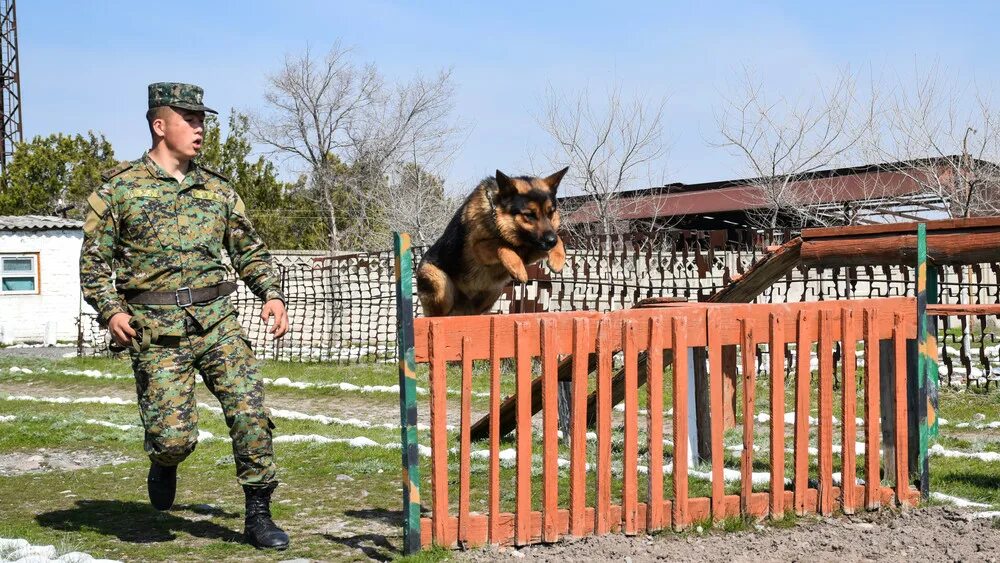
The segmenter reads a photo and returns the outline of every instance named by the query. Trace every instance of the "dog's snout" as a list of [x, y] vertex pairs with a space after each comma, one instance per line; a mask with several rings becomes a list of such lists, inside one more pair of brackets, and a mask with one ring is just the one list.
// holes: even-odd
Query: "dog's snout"
[[550, 232], [545, 234], [541, 238], [541, 243], [543, 248], [547, 250], [553, 248], [556, 244], [558, 239], [554, 232]]

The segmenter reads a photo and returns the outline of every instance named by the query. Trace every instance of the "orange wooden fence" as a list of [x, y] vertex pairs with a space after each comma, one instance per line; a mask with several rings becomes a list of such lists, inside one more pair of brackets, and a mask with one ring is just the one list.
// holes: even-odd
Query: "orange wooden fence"
[[[415, 319], [414, 328], [416, 362], [429, 364], [430, 414], [430, 517], [421, 519], [421, 544], [442, 546], [550, 542], [562, 537], [617, 532], [631, 534], [671, 527], [680, 530], [697, 521], [743, 515], [780, 517], [784, 512], [829, 514], [840, 508], [847, 513], [892, 502], [916, 502], [920, 495], [908, 478], [905, 342], [916, 337], [915, 299], [888, 299], [772, 305], [694, 304], [656, 309], [635, 309], [606, 314], [584, 312]], [[708, 497], [689, 498], [688, 435], [688, 347], [708, 347], [711, 405], [711, 489]], [[499, 422], [501, 360], [514, 359], [517, 397], [530, 397], [533, 363], [540, 363], [544, 390], [540, 426], [532, 427], [530, 399], [517, 405], [513, 502], [502, 503], [500, 450]], [[722, 346], [739, 345], [742, 370], [742, 445], [739, 494], [726, 494], [724, 478], [724, 432], [722, 414]], [[895, 357], [895, 474], [880, 476], [879, 340], [892, 340]], [[473, 361], [489, 362], [491, 429], [487, 475], [474, 475], [471, 461], [472, 385]], [[573, 358], [572, 428], [562, 443], [569, 448], [566, 488], [560, 503], [560, 470], [556, 381], [558, 361], [567, 355]], [[621, 468], [613, 470], [611, 380], [613, 357], [620, 352], [625, 369], [626, 391], [620, 451]], [[769, 438], [755, 452], [754, 433], [758, 415], [756, 348], [761, 344], [769, 349], [767, 412]], [[587, 440], [586, 413], [587, 391], [597, 389], [596, 444]], [[640, 408], [646, 409], [645, 419], [648, 486], [640, 492]], [[795, 411], [791, 474], [785, 472], [785, 413]], [[862, 475], [855, 475], [856, 416], [863, 419], [865, 448]], [[842, 342], [842, 368], [847, 375], [861, 370], [861, 377], [842, 377], [841, 389], [834, 389], [834, 345]], [[471, 510], [470, 499], [474, 479], [487, 489], [486, 512]], [[753, 461], [770, 462], [769, 482], [777, 487], [753, 485]], [[640, 405], [636, 376], [642, 361], [649, 373], [645, 404]], [[796, 344], [796, 366], [786, 384], [785, 344]], [[447, 378], [460, 378], [461, 397], [449, 404]], [[664, 467], [664, 433], [669, 425], [675, 454]], [[834, 431], [838, 424], [843, 452], [834, 463]], [[456, 444], [448, 435], [448, 419], [459, 420]], [[541, 479], [540, 499], [533, 499], [532, 479]], [[457, 448], [458, 463], [449, 469], [449, 448]], [[588, 355], [597, 354], [596, 372], [588, 373]], [[819, 366], [815, 378], [810, 363], [814, 344]], [[672, 415], [662, 400], [667, 389], [672, 394]], [[810, 455], [810, 435], [817, 436], [817, 455]], [[794, 401], [786, 405], [786, 385], [793, 385]], [[818, 416], [810, 422], [812, 399], [817, 399]], [[840, 422], [833, 423], [835, 400], [840, 406]], [[672, 473], [672, 490], [665, 490], [665, 473]], [[834, 471], [840, 470], [842, 486], [834, 486]], [[540, 461], [540, 475], [533, 475], [533, 461]], [[542, 452], [532, 455], [537, 436]], [[810, 461], [819, 466], [810, 480]], [[612, 495], [614, 479], [620, 480], [617, 494]], [[854, 352], [859, 341], [863, 343], [864, 354]], [[449, 506], [457, 493], [457, 511]], [[864, 400], [858, 405], [858, 384]]]

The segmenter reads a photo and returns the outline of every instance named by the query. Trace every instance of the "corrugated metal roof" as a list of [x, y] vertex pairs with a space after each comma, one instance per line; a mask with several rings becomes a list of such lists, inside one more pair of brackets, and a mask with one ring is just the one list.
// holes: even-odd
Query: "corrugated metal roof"
[[[712, 183], [703, 185], [709, 189], [697, 189], [692, 185], [683, 191], [671, 193], [625, 194], [616, 201], [618, 217], [622, 219], [638, 219], [749, 210], [761, 208], [767, 205], [766, 193], [761, 186], [747, 184]], [[830, 178], [822, 177], [789, 182], [788, 189], [805, 204], [819, 204], [861, 200], [874, 197], [898, 197], [919, 192], [921, 186], [909, 175], [893, 171], [864, 171], [859, 173], [853, 173]], [[568, 223], [586, 223], [596, 221], [600, 214], [595, 203], [588, 201], [566, 216]]]
[[84, 224], [80, 221], [53, 216], [29, 215], [21, 216], [0, 216], [0, 230], [45, 230], [68, 229], [81, 229]]

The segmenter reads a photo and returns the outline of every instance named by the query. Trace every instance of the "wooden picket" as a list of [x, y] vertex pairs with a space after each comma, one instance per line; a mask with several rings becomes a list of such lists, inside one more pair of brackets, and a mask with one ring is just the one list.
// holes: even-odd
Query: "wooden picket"
[[[554, 542], [564, 537], [619, 532], [634, 534], [666, 528], [681, 530], [707, 517], [717, 521], [735, 515], [780, 518], [789, 509], [799, 514], [874, 509], [890, 501], [916, 502], [920, 494], [911, 487], [907, 465], [906, 340], [916, 338], [916, 307], [913, 298], [769, 305], [675, 304], [603, 314], [586, 312], [414, 319], [415, 362], [427, 365], [430, 415], [430, 515], [421, 519], [421, 545], [466, 546]], [[689, 466], [689, 440], [698, 429], [689, 427], [689, 374], [692, 349], [707, 350], [710, 403], [710, 432], [711, 485], [709, 497], [689, 497], [688, 478], [704, 475]], [[880, 471], [879, 341], [891, 341], [896, 367], [892, 399], [894, 417], [895, 473], [885, 476], [892, 488], [883, 486]], [[473, 362], [488, 361], [490, 429], [487, 470], [478, 476], [474, 460], [477, 449], [469, 434], [475, 404]], [[738, 458], [727, 458], [724, 440], [724, 351], [738, 348], [740, 427], [743, 447]], [[501, 363], [512, 358], [517, 401], [513, 469], [502, 465], [498, 415], [501, 403]], [[571, 389], [571, 425], [567, 437], [558, 433], [557, 385], [566, 376]], [[859, 482], [855, 468], [856, 416], [863, 418], [864, 463]], [[533, 427], [531, 407], [532, 379], [541, 371], [543, 407]], [[596, 440], [587, 441], [587, 393], [596, 389]], [[794, 412], [790, 485], [786, 486], [786, 417]], [[624, 370], [624, 395], [614, 395], [612, 370], [619, 357]], [[839, 405], [841, 455], [834, 457], [834, 405]], [[772, 484], [761, 493], [754, 461], [771, 464], [763, 478]], [[835, 389], [834, 347], [841, 348], [841, 385]], [[738, 487], [726, 488], [731, 466], [739, 466]], [[815, 438], [817, 470], [810, 476], [810, 438]], [[794, 369], [787, 370], [785, 349], [791, 344], [795, 352]], [[513, 503], [501, 502], [504, 484], [512, 484]], [[558, 364], [568, 357], [573, 368], [563, 377]], [[769, 388], [758, 409], [757, 382]], [[758, 346], [766, 349], [770, 360], [758, 366]], [[767, 429], [768, 439], [755, 443], [755, 428]], [[619, 396], [625, 401], [623, 414], [613, 411]], [[459, 421], [457, 430], [449, 432], [448, 419]], [[864, 348], [863, 362], [855, 352], [860, 341]], [[449, 382], [458, 399], [449, 403]], [[641, 386], [646, 384], [646, 400], [640, 405]], [[785, 385], [786, 370], [795, 377]], [[844, 481], [833, 482], [838, 469]], [[639, 490], [644, 474], [648, 485]], [[674, 449], [665, 456], [665, 443]]]

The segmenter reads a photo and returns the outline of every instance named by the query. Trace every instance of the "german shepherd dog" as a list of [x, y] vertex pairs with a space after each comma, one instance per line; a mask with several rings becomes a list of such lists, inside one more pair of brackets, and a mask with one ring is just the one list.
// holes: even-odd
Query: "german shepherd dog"
[[565, 249], [557, 232], [560, 222], [556, 196], [559, 183], [569, 168], [565, 168], [545, 178], [527, 176], [509, 177], [497, 169], [496, 176], [484, 179], [464, 202], [450, 221], [443, 234], [425, 253], [417, 271], [417, 288], [425, 316], [479, 315], [490, 309], [512, 279], [523, 283], [527, 281], [526, 266], [547, 257], [549, 267], [555, 272], [561, 271], [565, 263]]

